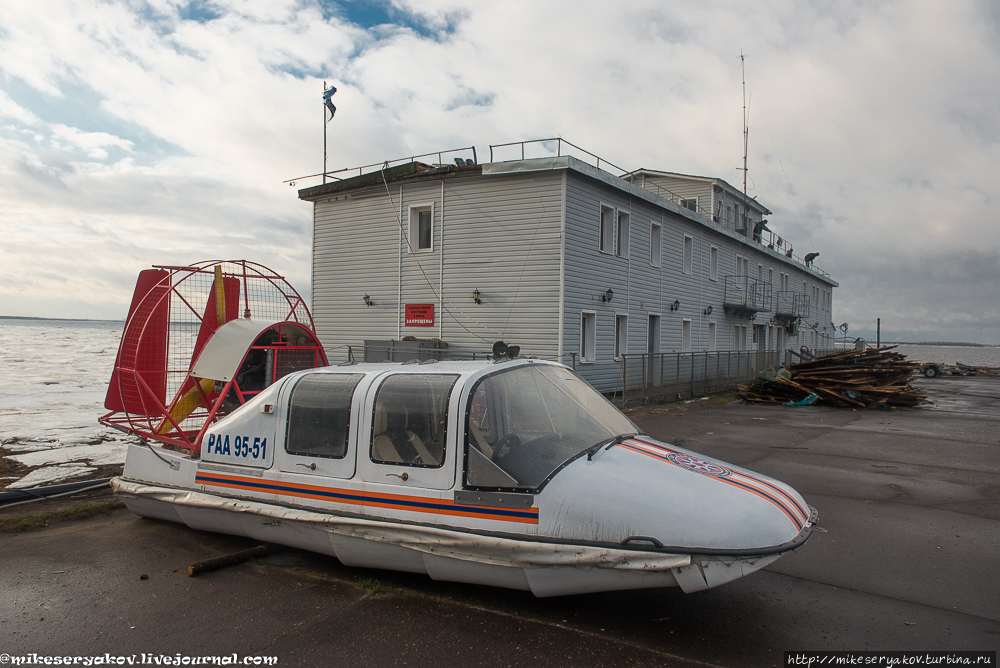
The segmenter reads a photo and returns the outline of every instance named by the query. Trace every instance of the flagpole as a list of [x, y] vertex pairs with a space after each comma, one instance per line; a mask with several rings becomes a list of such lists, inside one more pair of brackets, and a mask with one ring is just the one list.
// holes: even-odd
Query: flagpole
[[[322, 111], [324, 119], [323, 128], [323, 176], [322, 183], [326, 184], [327, 162], [327, 123], [325, 115], [327, 109], [325, 105], [322, 106]], [[325, 80], [323, 83], [323, 91], [326, 92], [327, 88], [327, 84]]]

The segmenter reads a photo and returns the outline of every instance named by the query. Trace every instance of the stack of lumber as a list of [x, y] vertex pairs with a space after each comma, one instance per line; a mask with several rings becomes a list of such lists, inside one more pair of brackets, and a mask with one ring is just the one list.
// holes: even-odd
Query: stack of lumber
[[766, 403], [782, 403], [800, 401], [812, 393], [818, 396], [817, 402], [842, 407], [915, 406], [925, 399], [925, 395], [910, 386], [910, 382], [920, 371], [921, 363], [908, 361], [904, 355], [893, 351], [894, 345], [876, 350], [848, 351], [835, 353], [790, 366], [777, 372], [764, 372], [748, 384], [739, 386], [741, 394], [746, 401]]

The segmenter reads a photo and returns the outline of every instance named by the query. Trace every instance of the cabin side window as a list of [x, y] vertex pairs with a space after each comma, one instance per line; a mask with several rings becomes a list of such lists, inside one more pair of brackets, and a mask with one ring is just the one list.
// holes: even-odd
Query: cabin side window
[[458, 375], [426, 374], [398, 374], [389, 377], [381, 385], [376, 396], [372, 435], [371, 458], [376, 463], [423, 467], [440, 467], [444, 463], [447, 432], [448, 407], [451, 391], [458, 379]]
[[354, 391], [364, 374], [309, 374], [300, 379], [293, 389], [290, 401], [285, 444], [285, 450], [290, 454], [334, 458], [344, 458], [347, 452], [350, 428], [351, 406]]

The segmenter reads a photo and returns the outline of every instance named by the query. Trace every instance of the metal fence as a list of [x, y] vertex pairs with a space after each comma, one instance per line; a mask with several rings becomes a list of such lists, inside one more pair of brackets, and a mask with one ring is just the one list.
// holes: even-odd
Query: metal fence
[[[683, 399], [736, 388], [769, 367], [777, 368], [803, 361], [795, 351], [732, 351], [638, 354], [621, 355], [619, 376], [614, 396], [615, 401], [620, 398], [623, 409], [629, 402], [654, 403]], [[813, 356], [820, 356], [834, 351], [814, 351]]]

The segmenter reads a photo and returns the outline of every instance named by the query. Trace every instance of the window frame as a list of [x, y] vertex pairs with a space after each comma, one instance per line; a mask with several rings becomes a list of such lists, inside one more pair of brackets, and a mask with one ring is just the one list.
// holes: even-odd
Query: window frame
[[[424, 204], [408, 206], [409, 218], [408, 235], [407, 239], [408, 243], [408, 252], [412, 254], [421, 253], [429, 253], [434, 251], [434, 225], [435, 211], [434, 202]], [[429, 236], [430, 245], [426, 248], [420, 247], [420, 227], [419, 214], [423, 212], [429, 212], [430, 216], [430, 225]]]
[[[368, 451], [370, 464], [377, 466], [391, 466], [412, 468], [425, 470], [436, 469], [442, 469], [448, 461], [449, 429], [451, 418], [451, 406], [453, 394], [462, 374], [430, 373], [422, 374], [396, 373], [387, 376], [378, 383], [372, 399], [370, 421]], [[434, 376], [453, 379], [444, 401], [444, 409], [443, 422], [444, 426], [441, 461], [437, 464], [423, 464], [419, 463], [386, 461], [375, 459], [374, 447], [376, 438], [375, 429], [377, 420], [376, 415], [379, 408], [379, 399], [382, 392], [390, 382], [398, 378], [412, 378], [419, 376]]]
[[627, 312], [615, 312], [615, 319], [613, 358], [616, 361], [620, 361], [623, 354], [627, 354], [628, 342], [628, 316]]
[[[579, 361], [583, 364], [595, 364], [597, 359], [596, 332], [596, 311], [590, 310], [581, 310], [580, 327], [580, 342]], [[584, 335], [589, 329], [589, 336]]]
[[[601, 253], [612, 255], [616, 246], [617, 208], [601, 202], [599, 206], [598, 234], [599, 238], [598, 249]], [[606, 212], [610, 214], [610, 224], [606, 224], [605, 217]]]
[[650, 266], [659, 268], [662, 264], [662, 225], [651, 221], [650, 228]]
[[693, 260], [694, 250], [693, 243], [694, 241], [693, 236], [687, 234], [683, 234], [682, 249], [682, 273], [686, 275], [693, 275]]
[[719, 255], [719, 247], [714, 245], [710, 247], [710, 265], [709, 280], [716, 282], [718, 281]]
[[692, 322], [690, 318], [683, 318], [681, 322], [682, 329], [681, 344], [681, 353], [692, 352]]
[[[283, 449], [286, 454], [296, 457], [315, 457], [332, 460], [343, 460], [349, 455], [352, 431], [352, 420], [355, 397], [358, 387], [365, 378], [365, 373], [342, 373], [338, 374], [324, 373], [308, 373], [295, 380], [289, 393], [287, 412], [285, 419], [285, 424]], [[338, 379], [346, 377], [355, 378], [355, 382], [351, 387], [347, 403], [347, 414], [346, 431], [342, 456], [289, 450], [289, 445], [292, 439], [292, 427], [295, 406], [294, 402], [296, 392], [304, 381], [315, 376], [317, 380], [328, 378]]]
[[616, 209], [615, 214], [615, 235], [614, 252], [615, 256], [625, 259], [629, 258], [630, 230], [630, 213]]

